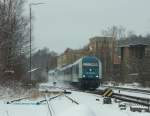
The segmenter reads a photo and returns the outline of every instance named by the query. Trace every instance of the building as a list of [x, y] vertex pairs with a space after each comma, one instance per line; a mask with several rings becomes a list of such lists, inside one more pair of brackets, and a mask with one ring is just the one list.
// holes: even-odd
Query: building
[[57, 67], [61, 67], [65, 66], [74, 62], [80, 58], [84, 56], [89, 54], [89, 52], [82, 49], [78, 50], [73, 50], [69, 48], [68, 48], [63, 52], [65, 53], [62, 53], [59, 57], [58, 55], [57, 62]]
[[[145, 83], [147, 86], [146, 82], [148, 82], [150, 85], [150, 80], [149, 78], [150, 74], [150, 38], [137, 37], [133, 37], [123, 40], [119, 41], [118, 45], [121, 50], [121, 67], [122, 79], [123, 81], [132, 82], [137, 81], [135, 82], [140, 82], [145, 80], [144, 84]], [[149, 82], [147, 81], [149, 80]]]
[[99, 58], [102, 62], [103, 72], [103, 76], [110, 76], [112, 73], [114, 58], [115, 50], [113, 49], [115, 49], [113, 45], [113, 38], [111, 37], [94, 37], [90, 39], [89, 47], [92, 54]]

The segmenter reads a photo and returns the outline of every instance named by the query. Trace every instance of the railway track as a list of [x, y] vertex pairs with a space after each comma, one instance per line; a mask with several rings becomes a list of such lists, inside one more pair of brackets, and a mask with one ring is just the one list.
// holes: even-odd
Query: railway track
[[31, 98], [29, 97], [21, 97], [23, 98], [18, 98], [7, 102], [7, 104], [9, 104], [20, 101], [26, 99]]
[[130, 102], [141, 105], [145, 106], [150, 107], [150, 99], [148, 98], [139, 97], [135, 96], [125, 95], [123, 94], [113, 93], [112, 98], [118, 99], [123, 101]]
[[[126, 95], [127, 94], [114, 93], [113, 91], [112, 96], [109, 97], [116, 99], [126, 102], [128, 102], [138, 104], [144, 106], [146, 106], [149, 112], [150, 110], [150, 99], [148, 98], [134, 96]], [[103, 95], [104, 89], [103, 90], [101, 89], [102, 90], [88, 91], [87, 92], [87, 93], [98, 94], [99, 95]]]
[[[122, 101], [129, 102], [145, 106], [150, 110], [150, 99], [148, 98], [133, 96], [128, 95], [117, 93], [115, 93], [113, 92], [111, 97]], [[104, 91], [104, 89], [92, 91], [86, 91], [70, 88], [62, 88], [58, 87], [63, 90], [64, 90], [64, 93], [67, 92], [66, 89], [69, 90], [73, 91], [77, 91], [89, 93], [98, 95], [102, 95]], [[80, 104], [78, 102], [74, 100], [70, 97], [65, 95], [65, 97], [69, 98], [68, 99], [76, 104]], [[68, 93], [71, 94], [71, 92]], [[132, 90], [133, 92], [133, 89]]]
[[150, 90], [141, 89], [127, 88], [114, 86], [102, 86], [105, 87], [110, 88], [118, 90], [128, 91], [129, 92], [140, 93], [148, 95], [150, 95]]
[[79, 102], [78, 102], [72, 98], [66, 95], [64, 96], [72, 102], [78, 105], [79, 105]]
[[[42, 104], [42, 103], [48, 101], [46, 100], [50, 101], [58, 97], [64, 95], [62, 93], [57, 95], [53, 97], [52, 97], [39, 101], [36, 103], [37, 105]], [[46, 94], [45, 93], [45, 95], [46, 95]]]
[[[71, 94], [71, 92], [66, 90], [76, 91], [80, 91], [78, 89], [72, 88], [66, 88], [54, 86], [50, 86], [46, 88], [48, 88], [48, 89], [52, 87], [53, 88], [57, 88], [62, 90], [64, 91], [60, 91], [62, 92], [58, 95], [51, 98], [49, 98], [49, 101], [63, 95], [69, 100], [74, 103], [78, 105], [79, 103], [75, 100], [67, 95], [65, 94]], [[38, 103], [44, 102], [46, 100], [41, 100], [43, 101], [39, 101]], [[46, 90], [47, 92], [47, 89]]]
[[[56, 114], [51, 104], [50, 105], [50, 101], [61, 96], [64, 96], [65, 97], [73, 103], [76, 103], [74, 104], [79, 105], [79, 102], [78, 102], [72, 98], [65, 94], [68, 94], [68, 92], [64, 90], [64, 93], [62, 93], [56, 96], [48, 98], [46, 93], [45, 96], [45, 100], [43, 100], [37, 103], [40, 103], [46, 101], [48, 108], [50, 116], [56, 116]], [[69, 92], [69, 94], [70, 94], [70, 93]]]
[[59, 95], [52, 98], [49, 98], [49, 100], [46, 94], [45, 93], [45, 98], [48, 108], [50, 116], [55, 116], [56, 115], [54, 110], [51, 104], [50, 105], [50, 100], [54, 99], [60, 96], [62, 95]]

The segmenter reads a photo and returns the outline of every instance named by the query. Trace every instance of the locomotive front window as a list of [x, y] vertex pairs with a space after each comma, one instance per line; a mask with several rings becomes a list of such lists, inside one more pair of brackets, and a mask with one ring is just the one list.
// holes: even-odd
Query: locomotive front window
[[83, 63], [83, 66], [98, 66], [98, 63]]
[[85, 58], [87, 59], [83, 59], [82, 64], [82, 69], [83, 73], [82, 74], [83, 76], [81, 77], [86, 78], [98, 78], [99, 76], [99, 63], [97, 59], [91, 58]]
[[94, 75], [98, 74], [98, 72], [99, 68], [97, 67], [85, 66], [83, 66], [83, 73], [85, 74], [89, 74]]

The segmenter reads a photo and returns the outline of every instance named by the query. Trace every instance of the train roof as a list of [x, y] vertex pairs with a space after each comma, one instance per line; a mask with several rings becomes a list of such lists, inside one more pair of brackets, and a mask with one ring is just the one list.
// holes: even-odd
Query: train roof
[[48, 73], [50, 74], [55, 72], [55, 70], [49, 70]]
[[84, 56], [83, 59], [90, 60], [98, 60], [98, 58], [94, 56]]
[[82, 58], [79, 59], [72, 64], [72, 65], [76, 65], [77, 64], [81, 61], [82, 61]]
[[85, 56], [79, 59], [75, 62], [74, 61], [73, 65], [78, 64], [81, 60], [85, 60], [89, 61], [94, 60], [98, 60], [98, 58], [94, 56]]
[[61, 71], [62, 71], [73, 66], [73, 64], [70, 64], [66, 66], [59, 69]]
[[98, 60], [98, 58], [94, 56], [85, 56], [81, 58], [76, 61], [72, 64], [70, 64], [58, 69], [60, 71], [67, 70], [65, 69], [70, 68], [75, 65], [82, 61], [84, 58], [86, 61], [97, 60]]

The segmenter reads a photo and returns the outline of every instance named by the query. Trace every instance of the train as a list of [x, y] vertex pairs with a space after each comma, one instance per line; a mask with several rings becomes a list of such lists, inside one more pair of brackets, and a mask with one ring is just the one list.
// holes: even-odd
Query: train
[[60, 68], [56, 68], [58, 69], [54, 71], [51, 71], [51, 74], [56, 76], [57, 78], [57, 79], [61, 80], [60, 79], [67, 82], [71, 82], [71, 84], [75, 85], [83, 89], [96, 89], [100, 84], [102, 77], [102, 64], [101, 62], [97, 57], [93, 56], [85, 56], [81, 58], [76, 61], [72, 64], [70, 64]]

